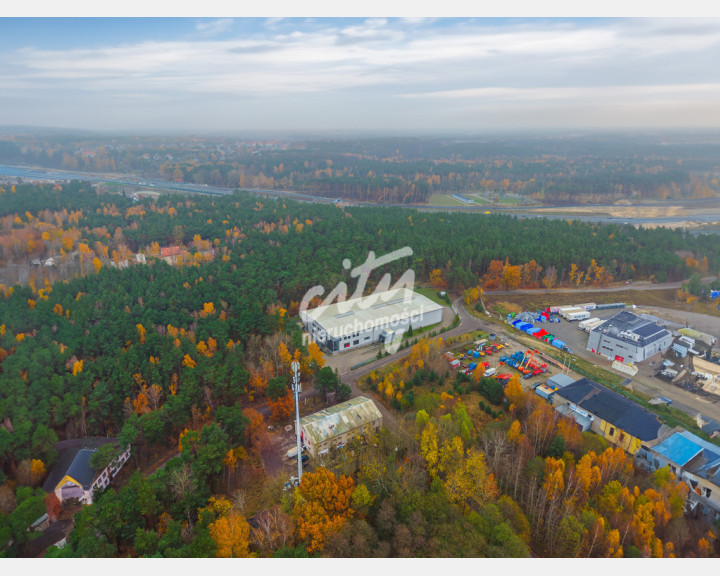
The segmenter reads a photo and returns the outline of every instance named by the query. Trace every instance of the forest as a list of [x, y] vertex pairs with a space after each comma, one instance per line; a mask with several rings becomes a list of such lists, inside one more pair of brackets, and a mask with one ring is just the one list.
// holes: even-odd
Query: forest
[[720, 191], [717, 141], [710, 137], [677, 134], [637, 136], [624, 134], [608, 135], [526, 137], [450, 138], [394, 138], [287, 140], [252, 140], [224, 137], [156, 137], [130, 138], [87, 135], [1, 134], [0, 139], [0, 163], [97, 172], [114, 172], [229, 188], [258, 188], [296, 191], [335, 198], [394, 204], [427, 203], [434, 193], [481, 192], [489, 202], [504, 194], [513, 194], [527, 202], [550, 204], [583, 203], [611, 203], [620, 200], [656, 200], [718, 197]]
[[[38, 488], [57, 459], [56, 441], [87, 436], [111, 436], [132, 447], [132, 466], [121, 486], [110, 487], [77, 513], [68, 547], [50, 552], [53, 556], [527, 556], [530, 549], [544, 555], [713, 555], [714, 545], [681, 540], [683, 527], [676, 503], [682, 488], [665, 476], [637, 480], [620, 455], [545, 422], [531, 401], [478, 384], [493, 405], [487, 427], [468, 423], [455, 396], [438, 401], [401, 393], [396, 380], [389, 395], [400, 409], [416, 411], [417, 428], [410, 438], [383, 430], [376, 439], [361, 441], [334, 467], [314, 469], [294, 494], [263, 474], [258, 460], [267, 423], [285, 421], [295, 408], [288, 387], [291, 359], [300, 360], [303, 379], [317, 389], [320, 400], [329, 389], [346, 398], [349, 391], [324, 366], [324, 357], [316, 345], [303, 346], [296, 316], [300, 300], [311, 286], [355, 285], [342, 259], [361, 264], [372, 249], [378, 256], [409, 245], [413, 256], [392, 263], [370, 276], [370, 289], [388, 272], [395, 278], [411, 267], [419, 280], [455, 291], [538, 285], [551, 276], [555, 284], [641, 279], [682, 280], [700, 268], [715, 275], [720, 267], [720, 237], [671, 230], [523, 219], [506, 216], [426, 214], [402, 208], [382, 209], [306, 204], [263, 198], [240, 192], [221, 198], [170, 196], [135, 201], [121, 194], [98, 195], [89, 185], [77, 182], [62, 186], [19, 185], [0, 190], [0, 266], [30, 266], [28, 283], [0, 286], [0, 552], [9, 557], [26, 555], [32, 534], [27, 529], [44, 511], [57, 516], [59, 504]], [[433, 359], [420, 348], [403, 384], [420, 383]], [[543, 539], [546, 526], [572, 537], [572, 545]], [[58, 279], [57, 270], [66, 265], [76, 272], [72, 278]], [[53, 266], [33, 266], [29, 260], [53, 257]], [[169, 457], [159, 470], [154, 465], [158, 453]], [[487, 438], [506, 435], [499, 446]], [[578, 467], [591, 479], [579, 481]]]

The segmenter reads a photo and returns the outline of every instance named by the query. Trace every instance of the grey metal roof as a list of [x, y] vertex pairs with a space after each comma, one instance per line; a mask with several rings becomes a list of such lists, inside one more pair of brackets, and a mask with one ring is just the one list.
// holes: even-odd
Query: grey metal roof
[[591, 427], [592, 421], [590, 418], [575, 411], [571, 409], [568, 405], [563, 405], [556, 408], [559, 413], [574, 420], [583, 429], [587, 429]]
[[587, 378], [583, 378], [557, 391], [555, 395], [566, 399], [599, 418], [643, 441], [650, 441], [656, 439], [662, 424], [656, 415], [621, 395], [614, 392]]
[[554, 385], [557, 387], [564, 387], [576, 381], [573, 378], [565, 374], [559, 373], [549, 378], [547, 382], [550, 385]]
[[598, 333], [643, 347], [670, 334], [667, 330], [652, 321], [623, 310], [592, 330]]

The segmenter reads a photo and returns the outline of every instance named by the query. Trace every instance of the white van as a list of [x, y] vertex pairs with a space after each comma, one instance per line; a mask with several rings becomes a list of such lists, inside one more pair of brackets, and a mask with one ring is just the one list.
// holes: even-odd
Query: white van
[[[287, 457], [288, 459], [292, 459], [297, 457], [297, 447], [293, 447], [287, 451]], [[301, 446], [301, 452], [303, 452], [305, 448]]]

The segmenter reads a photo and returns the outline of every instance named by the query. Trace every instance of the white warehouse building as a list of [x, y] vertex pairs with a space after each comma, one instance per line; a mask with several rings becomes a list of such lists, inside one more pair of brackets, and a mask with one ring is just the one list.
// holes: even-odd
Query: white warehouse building
[[658, 353], [666, 350], [672, 345], [672, 336], [669, 331], [650, 320], [626, 311], [622, 311], [590, 331], [587, 348], [590, 351], [625, 364], [632, 364], [643, 361]]
[[406, 288], [391, 290], [318, 307], [300, 313], [301, 319], [312, 339], [331, 353], [380, 342], [389, 343], [410, 327], [414, 330], [440, 323], [442, 319], [443, 307], [424, 296]]

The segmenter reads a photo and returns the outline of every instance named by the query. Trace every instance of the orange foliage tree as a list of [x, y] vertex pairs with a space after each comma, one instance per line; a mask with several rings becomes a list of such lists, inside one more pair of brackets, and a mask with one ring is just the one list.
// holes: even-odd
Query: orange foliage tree
[[250, 527], [247, 521], [238, 511], [232, 510], [226, 515], [222, 516], [209, 525], [210, 535], [216, 545], [216, 557], [221, 558], [246, 558], [250, 556], [249, 550], [250, 538]]
[[322, 550], [328, 535], [341, 529], [347, 519], [353, 515], [351, 500], [354, 487], [354, 480], [350, 477], [342, 476], [338, 478], [330, 471], [322, 467], [314, 472], [310, 472], [303, 475], [302, 482], [296, 493], [293, 514], [296, 521], [296, 528], [299, 538], [308, 542], [308, 553], [314, 553]]
[[281, 421], [292, 416], [295, 405], [292, 392], [288, 390], [287, 394], [278, 398], [277, 400], [268, 399], [267, 404], [271, 411], [271, 418], [276, 421]]

